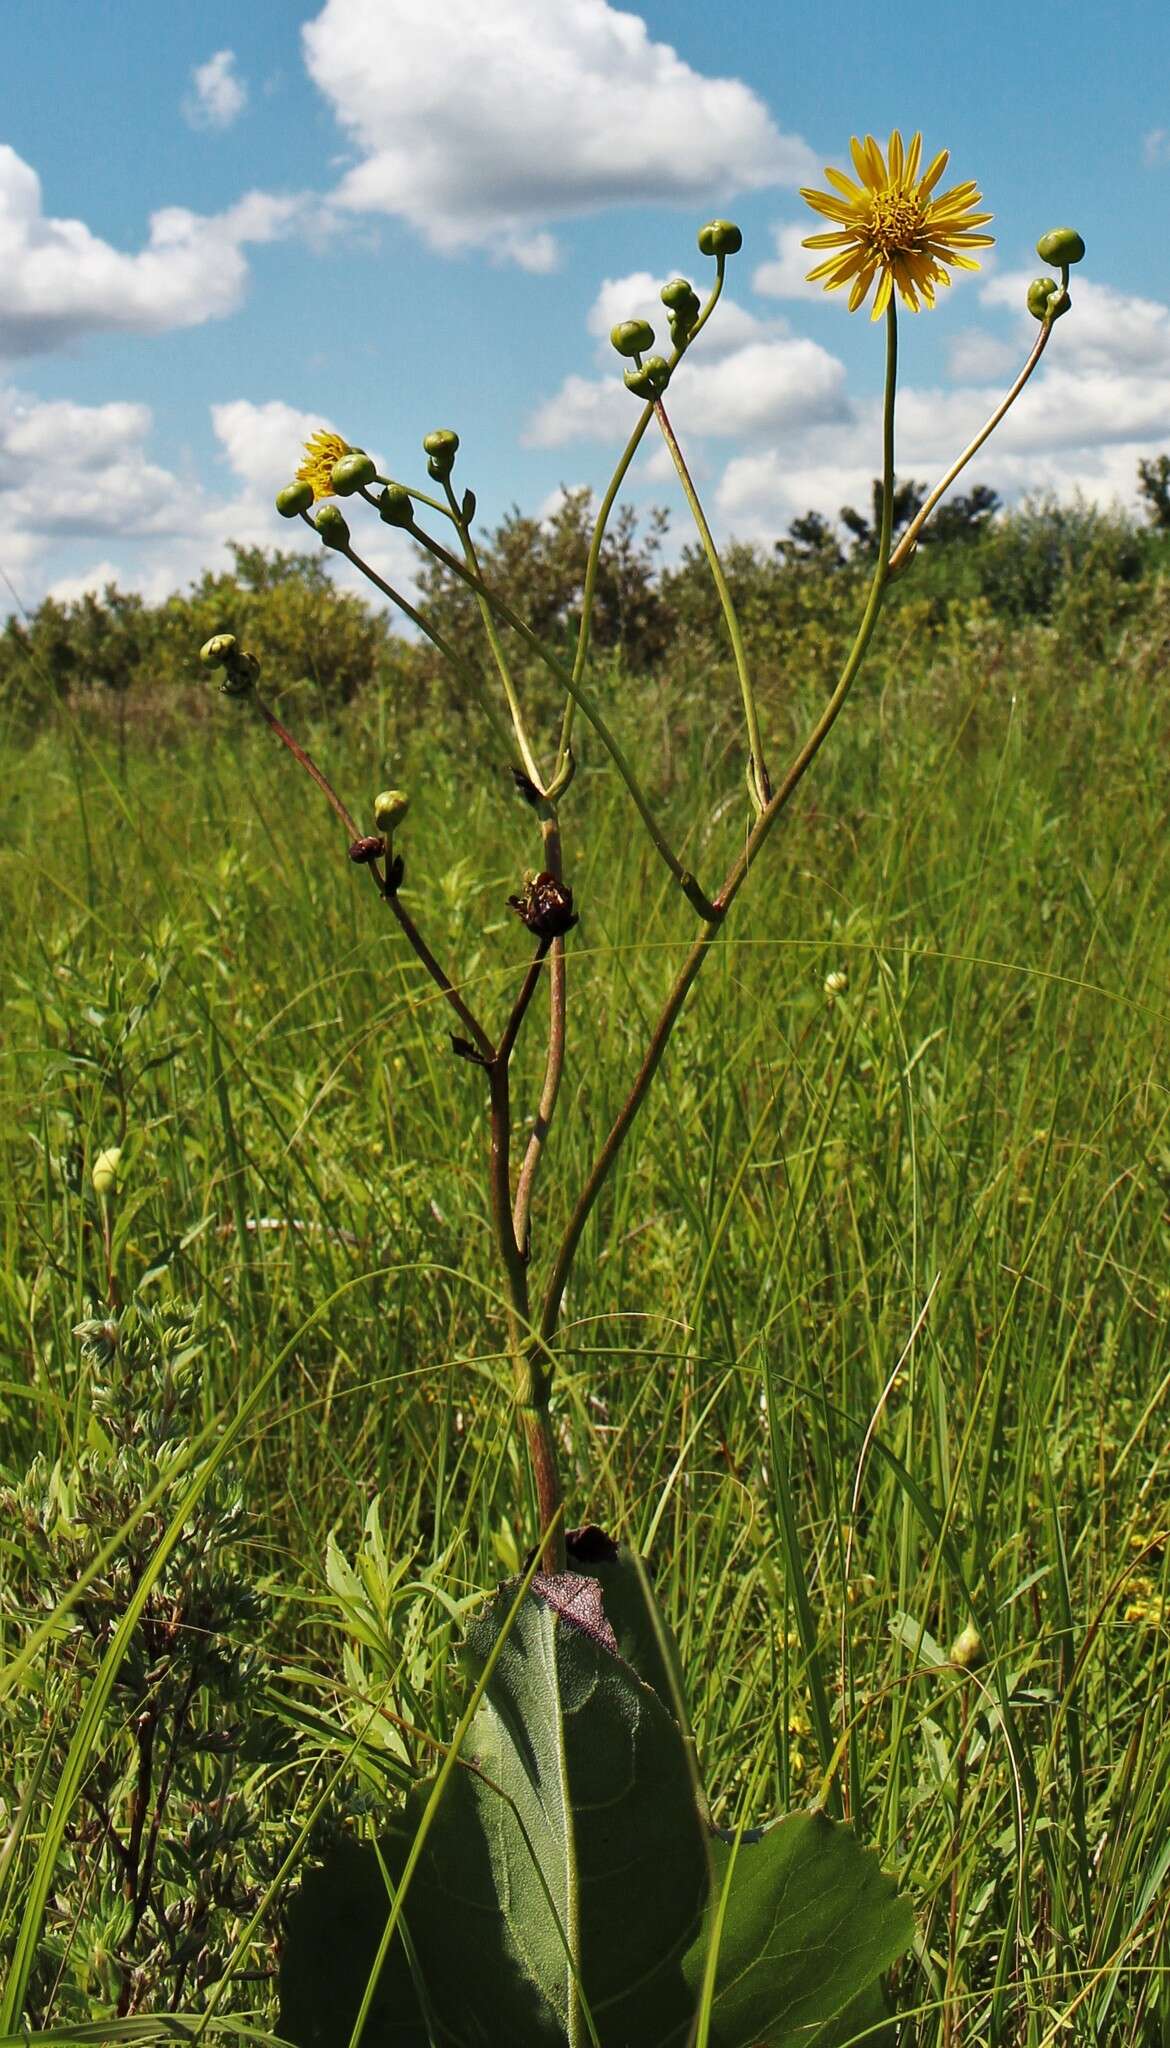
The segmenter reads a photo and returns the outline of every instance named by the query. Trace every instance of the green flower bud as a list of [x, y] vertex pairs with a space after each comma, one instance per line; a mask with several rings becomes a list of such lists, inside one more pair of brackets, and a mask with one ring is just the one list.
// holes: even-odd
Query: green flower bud
[[717, 219], [706, 224], [699, 230], [697, 239], [700, 252], [708, 256], [732, 255], [742, 250], [742, 231], [734, 224], [727, 220]]
[[1068, 310], [1071, 303], [1070, 297], [1053, 278], [1043, 277], [1033, 280], [1028, 289], [1026, 303], [1029, 310], [1037, 320], [1044, 322], [1053, 320]]
[[617, 324], [612, 328], [610, 337], [612, 345], [621, 356], [631, 358], [644, 353], [654, 345], [654, 330], [646, 320], [630, 319]]
[[363, 450], [352, 449], [332, 466], [331, 479], [334, 491], [341, 496], [351, 495], [371, 482], [376, 475], [376, 464]]
[[450, 476], [460, 442], [458, 434], [452, 429], [439, 429], [427, 434], [423, 441], [423, 448], [429, 459], [428, 470], [430, 475], [437, 480], [444, 480]]
[[401, 484], [391, 483], [382, 491], [378, 501], [380, 519], [395, 527], [408, 528], [413, 522], [413, 503], [409, 492]]
[[348, 549], [350, 538], [350, 529], [339, 508], [330, 502], [325, 502], [316, 515], [316, 530], [326, 546], [340, 550]]
[[1037, 241], [1036, 250], [1042, 261], [1060, 266], [1076, 264], [1085, 257], [1085, 244], [1079, 233], [1068, 227], [1060, 227], [1047, 232]]
[[220, 633], [211, 637], [200, 649], [200, 660], [205, 666], [212, 667], [221, 666], [233, 659], [238, 651], [238, 642], [235, 635], [228, 633]]
[[91, 1171], [91, 1183], [94, 1191], [101, 1199], [107, 1199], [118, 1191], [121, 1147], [115, 1146], [103, 1150], [97, 1157]]
[[681, 348], [689, 338], [698, 318], [701, 308], [700, 299], [687, 279], [676, 278], [663, 287], [660, 295], [663, 302], [670, 310], [670, 328], [672, 340], [677, 348]]
[[952, 1643], [949, 1653], [950, 1663], [962, 1669], [974, 1669], [985, 1661], [984, 1646], [979, 1632], [973, 1623], [968, 1623]]
[[410, 801], [408, 793], [398, 789], [391, 789], [380, 793], [375, 799], [373, 809], [375, 824], [380, 832], [389, 836], [408, 811]]
[[292, 518], [309, 509], [314, 501], [311, 483], [303, 480], [295, 480], [277, 493], [275, 501], [276, 508], [281, 515], [287, 518]]
[[651, 356], [639, 367], [624, 372], [624, 381], [628, 389], [638, 397], [649, 400], [657, 399], [667, 387], [670, 377], [670, 367], [662, 356]]

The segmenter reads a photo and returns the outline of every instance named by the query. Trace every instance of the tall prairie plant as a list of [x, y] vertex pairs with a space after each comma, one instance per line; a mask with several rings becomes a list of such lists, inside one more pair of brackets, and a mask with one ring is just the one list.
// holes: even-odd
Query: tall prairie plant
[[[809, 276], [885, 323], [880, 512], [872, 577], [849, 654], [801, 746], [778, 764], [762, 724], [750, 659], [714, 538], [668, 411], [670, 391], [717, 306], [742, 233], [722, 218], [699, 230], [699, 252], [714, 268], [703, 290], [677, 276], [660, 291], [670, 342], [659, 352], [650, 323], [631, 317], [611, 332], [637, 414], [596, 513], [573, 652], [548, 646], [482, 573], [475, 537], [476, 493], [454, 483], [460, 436], [446, 427], [425, 436], [426, 485], [382, 474], [366, 450], [322, 429], [276, 503], [366, 578], [451, 664], [501, 747], [532, 821], [533, 867], [507, 899], [528, 952], [497, 1015], [427, 937], [425, 903], [409, 889], [409, 793], [392, 788], [354, 809], [260, 695], [258, 660], [225, 632], [203, 647], [203, 661], [222, 670], [221, 690], [255, 709], [333, 808], [348, 847], [451, 1013], [451, 1054], [479, 1071], [486, 1098], [485, 1166], [517, 1421], [528, 1450], [535, 1516], [529, 1565], [473, 1618], [467, 1638], [468, 1701], [435, 1775], [416, 1785], [375, 1842], [346, 1841], [304, 1882], [289, 1917], [282, 1969], [282, 2033], [299, 2044], [528, 2042], [609, 2048], [842, 2042], [883, 2031], [883, 1974], [912, 1941], [911, 1909], [843, 1822], [839, 1772], [848, 1730], [836, 1726], [808, 1603], [795, 1602], [823, 1775], [815, 1808], [760, 1829], [715, 1830], [700, 1783], [676, 1656], [640, 1559], [601, 1529], [568, 1530], [553, 1409], [567, 1285], [591, 1215], [637, 1122], [689, 995], [776, 828], [850, 697], [893, 581], [910, 571], [922, 532], [952, 485], [1025, 388], [1069, 303], [1069, 274], [1085, 247], [1071, 228], [1043, 235], [1037, 251], [1056, 271], [1028, 288], [1036, 341], [1008, 392], [893, 541], [899, 304], [917, 314], [991, 242], [973, 183], [941, 188], [947, 152], [922, 167], [921, 138], [892, 134], [885, 153], [872, 137], [852, 142], [852, 176], [828, 168], [829, 190], [803, 194], [828, 225], [806, 242], [818, 258]], [[742, 705], [745, 794], [741, 844], [721, 878], [701, 873], [672, 839], [591, 680], [591, 614], [605, 531], [644, 439], [657, 432], [669, 452], [718, 596]], [[582, 1183], [564, 1192], [560, 1233], [545, 1241], [550, 1139], [564, 1107], [572, 935], [580, 913], [568, 824], [581, 728], [624, 783], [631, 807], [694, 920], [692, 937], [615, 1116]], [[475, 597], [494, 680], [363, 557], [342, 502], [401, 533]], [[522, 1125], [513, 1100], [513, 1055], [539, 1008], [545, 1013], [543, 1078]], [[561, 699], [556, 729], [536, 731], [524, 687], [537, 664]], [[783, 1532], [794, 1584], [803, 1583], [793, 1518]]]

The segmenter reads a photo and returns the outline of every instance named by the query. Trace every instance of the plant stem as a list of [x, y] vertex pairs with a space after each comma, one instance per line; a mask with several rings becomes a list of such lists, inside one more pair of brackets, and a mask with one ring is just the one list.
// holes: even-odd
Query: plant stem
[[436, 985], [444, 995], [486, 1062], [495, 1055], [492, 1040], [437, 960], [401, 902], [397, 891], [383, 891], [386, 900], [414, 952]]
[[466, 565], [476, 585], [476, 596], [483, 626], [502, 684], [521, 761], [526, 773], [537, 788], [543, 789], [544, 783], [528, 737], [518, 696], [492, 611], [485, 594], [478, 558], [468, 525], [462, 518], [448, 477], [445, 482], [452, 518], [459, 534]]
[[510, 741], [499, 721], [487, 694], [482, 677], [470, 663], [464, 660], [441, 632], [394, 587], [383, 578], [350, 547], [341, 550], [354, 567], [387, 597], [432, 643], [456, 673], [470, 683], [498, 742], [506, 753], [510, 752]]
[[410, 530], [414, 538], [467, 585], [483, 595], [497, 615], [515, 629], [575, 699], [596, 730], [623, 779], [656, 848], [685, 895], [702, 916], [710, 913], [712, 906], [693, 874], [682, 866], [660, 830], [623, 749], [593, 701], [568, 668], [544, 644], [514, 609], [423, 530], [413, 524]]
[[[517, 1181], [513, 1210], [513, 1227], [517, 1243], [527, 1259], [531, 1205], [535, 1181], [555, 1110], [564, 1064], [566, 1039], [567, 969], [564, 939], [558, 936], [552, 944], [549, 969], [549, 1030], [545, 1071], [537, 1111]], [[542, 821], [542, 836], [546, 868], [560, 882], [563, 878], [559, 825], [555, 815]]]
[[[572, 672], [574, 682], [579, 684], [584, 674], [589, 648], [592, 610], [601, 548], [608, 520], [621, 486], [654, 413], [654, 407], [651, 401], [644, 408], [616, 467], [598, 512], [588, 554], [577, 643]], [[695, 341], [715, 309], [722, 292], [726, 258], [721, 254], [717, 260], [716, 280], [695, 324], [682, 347], [676, 349], [668, 360], [672, 372]], [[557, 770], [561, 769], [567, 757], [577, 699], [570, 693], [565, 708], [558, 751]]]
[[490, 1092], [490, 1186], [493, 1223], [508, 1295], [508, 1342], [513, 1368], [514, 1392], [525, 1435], [536, 1496], [539, 1538], [545, 1549], [544, 1568], [551, 1572], [564, 1571], [566, 1562], [561, 1489], [549, 1409], [550, 1367], [541, 1361], [542, 1347], [532, 1339], [526, 1258], [518, 1242], [513, 1223], [510, 1178], [510, 1139], [511, 1127], [509, 1062], [513, 1041], [544, 956], [540, 951], [530, 968], [506, 1031], [487, 1066]]
[[981, 429], [931, 492], [901, 537], [889, 563], [889, 576], [895, 576], [905, 567], [916, 546], [918, 537], [935, 506], [998, 425], [1021, 392], [1037, 366], [1047, 345], [1054, 322], [1048, 319], [1042, 325], [1034, 347], [1014, 383]]
[[710, 946], [775, 823], [819, 751], [843, 707], [870, 642], [879, 616], [889, 573], [887, 561], [891, 533], [894, 466], [894, 402], [897, 368], [897, 332], [895, 307], [892, 299], [887, 311], [887, 347], [883, 418], [883, 503], [879, 549], [866, 607], [852, 648], [837, 683], [817, 723], [749, 834], [746, 844], [732, 866], [666, 1000], [635, 1081], [599, 1151], [564, 1232], [548, 1283], [541, 1312], [540, 1336], [549, 1345], [557, 1328], [564, 1288], [585, 1224], [658, 1068], [675, 1023]]
[[753, 801], [758, 816], [770, 798], [771, 791], [764, 755], [757, 708], [739, 621], [723, 567], [700, 500], [662, 400], [654, 403], [654, 411], [690, 508], [719, 598], [740, 686], [748, 733]]
[[323, 771], [266, 704], [257, 691], [252, 691], [252, 697], [257, 709], [265, 722], [322, 791], [334, 812], [345, 827], [351, 841], [359, 837], [359, 827]]

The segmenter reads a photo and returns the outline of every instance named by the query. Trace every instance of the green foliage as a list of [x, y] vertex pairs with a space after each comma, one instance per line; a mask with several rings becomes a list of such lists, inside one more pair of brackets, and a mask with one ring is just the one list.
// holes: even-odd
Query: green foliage
[[[369, 2001], [363, 2037], [371, 2048], [427, 2048], [432, 2041], [462, 2048], [504, 2040], [580, 2048], [687, 2048], [700, 2010], [708, 2007], [711, 2048], [826, 2046], [825, 2028], [906, 1948], [912, 1933], [912, 1914], [849, 1834], [821, 1816], [795, 1816], [756, 1838], [728, 1844], [711, 1835], [700, 1805], [685, 1733], [648, 1677], [619, 1655], [607, 1608], [612, 1580], [581, 1571], [537, 1580], [516, 1606], [516, 1588], [505, 1586], [469, 1629], [466, 1660], [483, 1690], [449, 1777], [418, 1785], [390, 1835], [364, 1854], [344, 1839], [305, 1881], [291, 1909], [281, 1971], [281, 2032], [301, 2048], [320, 2048], [346, 2036]], [[620, 1558], [604, 1567], [622, 1586]], [[663, 1670], [655, 1644], [649, 1670]]]
[[[485, 583], [526, 619], [538, 637], [558, 651], [571, 653], [579, 623], [589, 544], [596, 511], [590, 491], [586, 487], [565, 491], [544, 522], [513, 509], [476, 549]], [[643, 534], [636, 513], [629, 507], [621, 509], [607, 532], [600, 552], [590, 640], [598, 650], [619, 653], [631, 672], [654, 667], [663, 659], [673, 625], [656, 584], [656, 558], [666, 526], [666, 514], [652, 513]], [[470, 651], [478, 637], [478, 612], [474, 594], [439, 561], [426, 560], [420, 574], [421, 605], [428, 618], [457, 647]], [[512, 632], [504, 626], [501, 638], [522, 667], [531, 664]]]
[[[217, 1982], [270, 1873], [255, 1804], [255, 1779], [273, 1739], [258, 1708], [267, 1671], [261, 1636], [269, 1614], [252, 1581], [246, 1550], [251, 1526], [239, 1479], [222, 1471], [212, 1479], [150, 1591], [119, 1668], [78, 1808], [67, 1827], [28, 1998], [28, 2014], [81, 2021], [95, 2012], [175, 2011]], [[45, 1652], [5, 1713], [6, 1777], [15, 1795], [38, 1806], [60, 1776], [65, 1747], [97, 1667], [166, 1527], [201, 1419], [204, 1344], [181, 1311], [135, 1308], [82, 1321], [80, 1367], [73, 1392], [72, 1441], [53, 1458], [38, 1452], [20, 1479], [0, 1486], [6, 1557], [0, 1581], [0, 1638], [10, 1651], [39, 1623], [52, 1623]], [[27, 1815], [7, 1872], [7, 1901], [18, 1896], [37, 1843]], [[82, 1586], [86, 1566], [125, 1530], [105, 1569]]]
[[336, 709], [378, 680], [385, 683], [398, 665], [409, 665], [410, 655], [391, 634], [387, 619], [351, 592], [336, 588], [319, 555], [233, 546], [233, 572], [207, 573], [188, 592], [152, 606], [109, 585], [100, 599], [88, 594], [66, 605], [47, 599], [27, 622], [10, 617], [0, 638], [0, 708], [18, 727], [38, 724], [55, 703], [66, 702], [76, 712], [98, 704], [104, 692], [133, 693], [138, 717], [148, 719], [168, 710], [168, 698], [191, 687], [198, 677], [194, 657], [199, 646], [215, 633], [229, 631], [246, 640], [285, 688], [299, 684], [319, 704]]
[[[192, 651], [216, 632], [231, 631], [261, 658], [265, 678], [320, 709], [335, 710], [377, 690], [388, 700], [391, 728], [401, 728], [423, 703], [437, 722], [461, 716], [469, 700], [466, 680], [449, 674], [431, 648], [398, 637], [385, 614], [330, 578], [324, 556], [236, 547], [233, 572], [206, 575], [187, 593], [155, 606], [114, 589], [65, 605], [47, 599], [28, 622], [10, 618], [0, 636], [0, 711], [15, 730], [33, 730], [63, 704], [73, 717], [112, 718], [124, 737], [127, 725], [172, 738], [176, 720], [207, 713]], [[1125, 518], [1090, 507], [1036, 501], [1004, 514], [993, 489], [977, 484], [945, 498], [930, 518], [917, 559], [890, 593], [893, 612], [918, 603], [933, 626], [964, 609], [1012, 624], [1081, 619], [1096, 642], [1137, 614], [1162, 566], [1153, 538]], [[841, 659], [860, 603], [881, 515], [881, 481], [875, 479], [868, 513], [843, 507], [841, 527], [812, 512], [794, 520], [771, 550], [733, 541], [722, 557], [735, 608], [763, 671], [826, 673]], [[644, 532], [628, 507], [607, 532], [600, 559], [591, 641], [631, 673], [659, 672], [680, 658], [697, 667], [726, 659], [722, 612], [700, 547], [685, 545], [673, 567], [659, 564], [666, 515], [654, 513]], [[545, 522], [512, 511], [482, 543], [478, 554], [486, 580], [552, 646], [567, 654], [575, 641], [593, 510], [588, 490], [568, 491]], [[441, 633], [475, 660], [478, 620], [474, 595], [444, 564], [426, 558], [419, 577], [424, 611]], [[902, 531], [926, 495], [922, 483], [901, 482], [895, 495], [894, 534]], [[1138, 465], [1155, 528], [1159, 526], [1156, 458]], [[506, 626], [501, 637], [516, 670], [534, 681], [530, 656]]]
[[[970, 598], [936, 609], [929, 549], [899, 586], [845, 746], [827, 753], [669, 1056], [644, 1131], [591, 1220], [570, 1297], [556, 1425], [580, 1510], [647, 1555], [671, 1630], [716, 1825], [814, 1802], [824, 1781], [812, 1673], [818, 1673], [854, 1826], [915, 1902], [919, 1941], [893, 1976], [901, 2048], [943, 2048], [959, 2016], [977, 2048], [1036, 2048], [1056, 2026], [1075, 2048], [1161, 2048], [1170, 2016], [1164, 1961], [1170, 1654], [1164, 1391], [1170, 1371], [1170, 1117], [1165, 1103], [1169, 762], [1163, 734], [1170, 581], [1154, 580], [1104, 655], [1067, 609], [1013, 626]], [[184, 731], [165, 753], [134, 735], [124, 778], [105, 732], [75, 752], [51, 732], [5, 757], [0, 895], [0, 1466], [15, 1491], [38, 1455], [67, 1489], [87, 1447], [89, 1399], [71, 1331], [106, 1296], [110, 1270], [91, 1164], [122, 1136], [122, 1190], [109, 1210], [115, 1277], [124, 1297], [197, 1308], [199, 1421], [218, 1433], [286, 1343], [293, 1346], [233, 1458], [249, 1513], [222, 1565], [268, 1593], [250, 1640], [272, 1675], [259, 1742], [280, 1705], [280, 1762], [236, 1761], [232, 1787], [258, 1819], [243, 1877], [252, 1893], [340, 1770], [358, 1831], [375, 1838], [411, 1774], [430, 1775], [459, 1721], [454, 1655], [475, 1592], [519, 1570], [532, 1512], [505, 1381], [474, 1129], [479, 1075], [451, 1056], [424, 980], [355, 887], [342, 836], [257, 733]], [[525, 862], [525, 809], [448, 744], [432, 703], [387, 761], [378, 705], [357, 697], [344, 719], [305, 734], [357, 789], [410, 784], [407, 893], [497, 1016], [516, 967], [518, 929], [504, 902]], [[582, 917], [566, 1081], [580, 1110], [558, 1133], [568, 1181], [584, 1173], [621, 1081], [638, 1056], [635, 1018], [666, 987], [690, 923], [631, 832], [623, 792], [587, 746], [577, 784], [592, 856], [571, 874]], [[0, 1844], [0, 1933], [11, 1944], [90, 1642], [67, 1616], [34, 1670], [0, 1696]], [[54, 1868], [35, 2021], [100, 2023], [121, 1994], [100, 1930], [121, 1913], [116, 1862], [83, 1799]], [[735, 842], [742, 764], [718, 736], [712, 676], [677, 656], [658, 687], [659, 723], [643, 726], [647, 778], [672, 826], [695, 818], [708, 857]], [[39, 1537], [7, 1518], [0, 1578], [27, 1591], [4, 1618], [3, 1676], [33, 1610], [48, 1619]], [[276, 2021], [268, 1920], [220, 1987], [225, 2006], [263, 2032]], [[817, 677], [797, 664], [765, 704], [770, 732], [817, 705]], [[126, 1692], [92, 1757], [134, 1755]], [[168, 1801], [165, 1856], [185, 1855], [183, 1807]], [[947, 1660], [971, 1620], [984, 1643], [980, 1664]], [[541, 1066], [521, 1047], [516, 1100], [534, 1100]], [[623, 685], [606, 702], [628, 732], [643, 700]], [[138, 2015], [175, 1998], [166, 1973], [138, 1993]], [[201, 2014], [217, 1987], [187, 1980], [180, 2009]]]
[[1145, 502], [1148, 515], [1153, 526], [1160, 532], [1170, 530], [1170, 455], [1163, 453], [1154, 458], [1138, 460], [1138, 490]]

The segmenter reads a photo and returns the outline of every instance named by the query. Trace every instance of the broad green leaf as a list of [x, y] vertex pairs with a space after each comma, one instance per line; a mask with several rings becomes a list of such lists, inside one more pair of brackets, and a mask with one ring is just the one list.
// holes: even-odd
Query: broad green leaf
[[[500, 1647], [459, 1766], [449, 1780], [406, 1895], [400, 1929], [386, 1956], [361, 2039], [368, 2048], [691, 2048], [710, 1943], [723, 1901], [709, 2048], [835, 2048], [881, 2021], [880, 1973], [909, 1946], [910, 1911], [851, 1833], [821, 1816], [795, 1815], [734, 1849], [706, 1829], [686, 1730], [617, 1648], [611, 1614], [624, 1647], [681, 1708], [668, 1636], [656, 1617], [647, 1583], [628, 1557], [599, 1557], [560, 1578], [538, 1578], [501, 1643], [513, 1595], [506, 1587], [470, 1627], [466, 1660], [477, 1675]], [[281, 1975], [281, 2035], [301, 2048], [346, 2048], [386, 1925], [392, 1896], [432, 1788], [417, 1787], [377, 1851], [343, 1841], [305, 1881], [291, 1909]]]
[[[522, 1604], [472, 1724], [463, 1767], [451, 1779], [405, 1901], [404, 1919], [423, 1996], [413, 1989], [405, 1950], [391, 1951], [363, 2036], [365, 2048], [496, 2048], [504, 2041], [539, 2048], [648, 2048], [686, 2042], [694, 2001], [681, 1961], [697, 1934], [710, 1883], [707, 1841], [696, 1804], [684, 1738], [658, 1696], [617, 1653], [595, 1579], [568, 1575], [536, 1581], [540, 1590]], [[307, 1880], [291, 1912], [282, 1975], [281, 2033], [302, 2048], [336, 2048], [348, 2039], [390, 1903], [374, 1852], [347, 1846]], [[469, 1630], [468, 1662], [482, 1669], [512, 1602], [505, 1590]], [[400, 1870], [426, 1800], [426, 1787], [415, 1792], [382, 1852], [391, 1877]]]
[[714, 1885], [704, 1928], [685, 1965], [697, 2001], [702, 1990], [707, 1954], [724, 1888], [728, 1887], [719, 1942], [709, 2040], [710, 2048], [823, 2048], [849, 2037], [832, 2025], [878, 1978], [909, 1947], [913, 1933], [912, 1912], [871, 1852], [861, 1849], [851, 1831], [820, 1814], [798, 1813], [777, 1822], [757, 1840], [734, 1845], [718, 1838], [713, 1844]]

